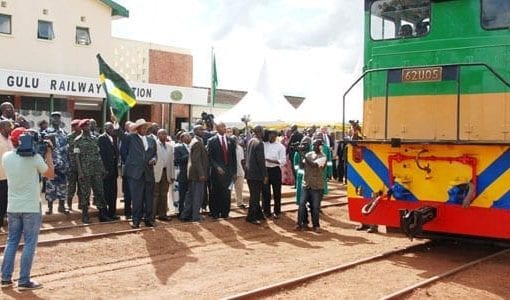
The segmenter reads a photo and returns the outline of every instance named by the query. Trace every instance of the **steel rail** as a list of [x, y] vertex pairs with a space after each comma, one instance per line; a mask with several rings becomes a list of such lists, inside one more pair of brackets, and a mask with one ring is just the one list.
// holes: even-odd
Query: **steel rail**
[[[157, 228], [153, 227], [144, 227], [140, 228], [121, 230], [111, 232], [107, 232], [91, 234], [73, 237], [69, 237], [39, 241], [38, 240], [37, 246], [45, 246], [65, 242], [85, 241], [86, 240], [102, 238], [113, 236], [135, 233], [142, 231], [149, 230], [153, 230]], [[330, 207], [335, 206], [344, 206], [348, 204], [345, 202], [343, 203], [330, 203], [321, 205], [322, 208]], [[232, 220], [245, 218], [245, 215], [240, 215], [238, 216], [231, 217], [226, 220]], [[179, 225], [183, 223], [176, 223], [172, 224], [168, 223], [163, 223], [167, 226], [161, 226], [164, 227], [175, 227], [175, 225]], [[282, 212], [292, 212], [297, 211], [297, 208], [293, 208]], [[7, 244], [2, 244], [4, 245], [0, 245], [0, 251], [4, 250]], [[188, 222], [185, 224], [196, 224], [199, 222]], [[22, 247], [25, 243], [20, 243], [18, 248]], [[101, 223], [104, 224], [109, 224], [107, 223]], [[215, 220], [210, 222], [215, 222]]]
[[393, 293], [379, 298], [381, 300], [397, 299], [398, 298], [413, 291], [418, 288], [423, 287], [435, 282], [452, 275], [478, 264], [494, 258], [500, 255], [502, 255], [510, 252], [510, 249], [505, 249], [500, 251], [481, 258], [475, 260], [455, 268], [412, 285], [409, 286]]
[[[64, 230], [70, 230], [78, 228], [86, 228], [94, 226], [103, 225], [115, 224], [124, 223], [130, 222], [132, 220], [123, 219], [119, 219], [121, 220], [117, 220], [105, 222], [92, 222], [88, 224], [74, 224], [61, 226], [49, 227], [44, 227], [40, 229], [40, 233], [44, 233], [57, 231]], [[335, 195], [329, 196], [324, 197], [322, 201], [329, 201], [333, 200], [337, 198], [342, 198], [347, 196], [344, 195]], [[286, 201], [281, 203], [281, 206], [287, 206], [285, 205], [295, 204], [295, 201], [291, 200], [292, 201]], [[232, 208], [231, 211], [241, 212], [244, 210], [240, 208]], [[7, 236], [7, 231], [5, 232], [0, 232], [0, 236]], [[171, 214], [170, 217], [176, 217], [176, 214]], [[53, 222], [47, 222], [51, 224]], [[79, 216], [78, 214], [75, 216]], [[80, 218], [76, 219], [77, 220]]]
[[256, 298], [276, 292], [286, 288], [293, 287], [306, 282], [311, 281], [323, 276], [351, 269], [357, 266], [376, 261], [400, 253], [410, 251], [414, 251], [433, 244], [433, 241], [429, 241], [423, 243], [402, 248], [385, 252], [372, 256], [347, 263], [342, 264], [319, 271], [301, 276], [263, 287], [222, 298], [224, 300]]

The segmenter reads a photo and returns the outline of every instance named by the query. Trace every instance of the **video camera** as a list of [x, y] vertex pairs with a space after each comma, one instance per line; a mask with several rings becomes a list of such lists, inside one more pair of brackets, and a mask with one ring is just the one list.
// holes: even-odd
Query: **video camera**
[[213, 114], [209, 114], [206, 112], [202, 112], [201, 114], [201, 118], [206, 125], [207, 127], [207, 129], [211, 130], [213, 128], [214, 124], [214, 116]]
[[52, 146], [47, 139], [42, 139], [38, 133], [38, 132], [32, 130], [28, 130], [19, 137], [19, 145], [16, 152], [19, 155], [25, 157], [31, 157], [38, 153], [42, 155], [46, 153], [48, 146]]

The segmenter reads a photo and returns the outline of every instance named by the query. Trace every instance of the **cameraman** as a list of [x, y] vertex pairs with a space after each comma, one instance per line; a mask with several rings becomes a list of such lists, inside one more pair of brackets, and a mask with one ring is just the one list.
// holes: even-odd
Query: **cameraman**
[[[12, 276], [16, 251], [23, 233], [24, 245], [20, 263], [20, 274], [18, 284], [18, 291], [42, 288], [41, 284], [30, 280], [30, 274], [42, 219], [41, 212], [41, 206], [39, 194], [39, 174], [49, 179], [54, 178], [54, 168], [50, 148], [45, 154], [46, 164], [41, 155], [35, 154], [32, 156], [21, 156], [17, 154], [15, 150], [7, 152], [2, 156], [2, 163], [8, 182], [8, 205], [7, 209], [8, 221], [8, 230], [7, 245], [4, 252], [3, 261], [1, 269], [1, 287], [7, 287], [12, 285]], [[15, 129], [11, 132], [11, 140], [15, 149], [21, 145], [20, 140], [26, 132], [25, 128], [20, 127]], [[27, 139], [22, 139], [24, 144]], [[47, 146], [51, 148], [51, 143]]]

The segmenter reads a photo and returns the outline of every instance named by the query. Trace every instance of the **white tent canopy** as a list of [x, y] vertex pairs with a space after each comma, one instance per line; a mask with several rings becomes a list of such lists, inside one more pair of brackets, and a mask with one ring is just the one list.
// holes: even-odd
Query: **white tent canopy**
[[274, 84], [275, 81], [271, 78], [266, 62], [264, 62], [259, 75], [258, 80], [254, 88], [247, 93], [241, 100], [241, 101], [229, 110], [216, 118], [217, 121], [221, 121], [231, 126], [243, 124], [241, 120], [244, 116], [249, 116], [250, 124], [258, 124], [268, 126], [272, 126], [282, 124], [288, 120], [293, 118], [296, 110], [287, 100], [280, 91]]
[[[338, 126], [342, 124], [342, 100], [344, 92], [347, 90], [348, 86], [341, 87], [331, 85], [310, 94], [297, 109], [293, 119], [289, 119], [291, 122], [303, 125], [309, 125], [313, 124], [317, 125]], [[360, 83], [347, 95], [346, 102], [346, 122], [350, 119], [361, 119], [362, 99], [362, 87]]]

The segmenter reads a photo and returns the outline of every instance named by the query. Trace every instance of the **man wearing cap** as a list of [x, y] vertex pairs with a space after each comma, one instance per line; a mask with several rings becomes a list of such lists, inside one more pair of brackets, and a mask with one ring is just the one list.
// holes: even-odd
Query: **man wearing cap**
[[[76, 158], [74, 152], [74, 144], [76, 137], [80, 135], [82, 131], [79, 125], [81, 120], [77, 119], [71, 120], [71, 133], [67, 137], [67, 141], [69, 146], [68, 151], [68, 160], [69, 164], [68, 175], [68, 183], [67, 202], [67, 206], [68, 210], [72, 210], [72, 202], [75, 194], [77, 194], [78, 198], [81, 199], [81, 190], [80, 185], [78, 182], [78, 172], [76, 164]], [[82, 203], [79, 199], [77, 203]]]
[[61, 127], [61, 116], [60, 112], [53, 112], [50, 116], [50, 127], [45, 130], [42, 134], [42, 139], [51, 139], [53, 146], [52, 152], [55, 169], [55, 177], [51, 180], [47, 180], [45, 184], [45, 197], [48, 203], [48, 209], [46, 214], [53, 214], [53, 202], [57, 200], [58, 202], [58, 212], [64, 213], [68, 212], [65, 207], [65, 201], [67, 198], [67, 183], [68, 161], [68, 151], [67, 134]]
[[95, 199], [95, 204], [99, 211], [99, 221], [102, 222], [111, 221], [106, 210], [106, 203], [104, 197], [102, 177], [105, 175], [105, 171], [102, 162], [96, 138], [91, 135], [89, 118], [80, 121], [79, 125], [82, 130], [82, 134], [75, 139], [75, 142], [73, 152], [75, 154], [79, 180], [81, 185], [81, 191], [82, 195], [80, 204], [82, 211], [82, 222], [86, 224], [90, 223], [88, 212], [90, 194], [92, 189]]
[[[8, 202], [8, 191], [7, 180], [4, 169], [2, 165], [0, 165], [0, 227], [3, 227], [4, 223], [4, 218], [6, 213]], [[13, 126], [11, 121], [5, 120], [0, 120], [0, 160], [4, 153], [12, 150], [13, 146], [11, 141], [9, 137]]]
[[[8, 287], [13, 284], [12, 277], [14, 266], [16, 252], [22, 235], [23, 235], [24, 244], [20, 262], [20, 273], [18, 283], [18, 291], [41, 288], [42, 285], [29, 279], [42, 219], [39, 192], [39, 174], [50, 179], [54, 176], [54, 172], [51, 149], [48, 149], [45, 154], [46, 164], [39, 153], [32, 156], [20, 156], [14, 151], [10, 151], [5, 153], [2, 158], [2, 163], [9, 186], [8, 193], [9, 200], [7, 209], [8, 219], [8, 231], [7, 244], [4, 252], [1, 270], [1, 284], [2, 288]], [[11, 141], [16, 149], [20, 143], [20, 138], [25, 132], [26, 128], [16, 128], [11, 133]]]
[[[127, 149], [127, 155], [125, 163], [124, 175], [128, 178], [131, 199], [132, 201], [132, 228], [139, 228], [141, 220], [145, 217], [145, 225], [148, 227], [154, 227], [153, 216], [153, 194], [155, 181], [154, 172], [154, 166], [157, 160], [157, 153], [155, 140], [146, 136], [148, 127], [152, 124], [142, 119], [138, 119], [132, 126], [134, 133], [126, 134], [121, 131], [117, 124], [115, 125], [117, 134]], [[112, 119], [115, 123], [115, 118]]]

